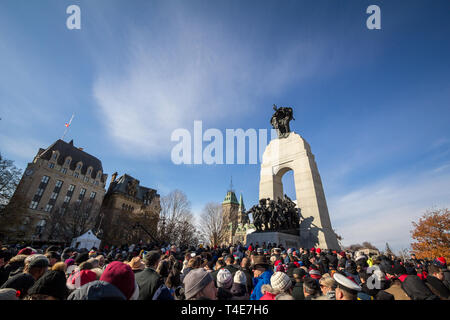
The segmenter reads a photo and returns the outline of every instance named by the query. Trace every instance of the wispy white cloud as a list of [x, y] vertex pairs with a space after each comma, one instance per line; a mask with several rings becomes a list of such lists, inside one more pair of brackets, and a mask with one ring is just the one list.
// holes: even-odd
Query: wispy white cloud
[[408, 247], [411, 242], [412, 221], [416, 221], [421, 216], [430, 208], [448, 207], [450, 203], [450, 171], [448, 166], [441, 166], [439, 171], [433, 169], [423, 172], [412, 172], [397, 174], [345, 194], [335, 195], [329, 199], [329, 211], [334, 227], [344, 238], [344, 244], [361, 243], [367, 240], [383, 250], [386, 242], [396, 250]]
[[298, 41], [268, 52], [261, 52], [255, 49], [254, 43], [250, 44], [236, 35], [236, 31], [216, 23], [208, 23], [207, 18], [194, 14], [184, 14], [173, 12], [170, 19], [162, 29], [164, 37], [152, 36], [150, 41], [149, 36], [156, 32], [146, 27], [129, 26], [127, 40], [122, 44], [126, 54], [119, 54], [126, 59], [117, 70], [104, 67], [104, 62], [99, 59], [99, 70], [93, 89], [94, 95], [99, 107], [99, 113], [108, 133], [122, 150], [138, 156], [152, 156], [169, 155], [168, 150], [173, 145], [170, 141], [170, 134], [176, 128], [192, 128], [194, 120], [198, 119], [213, 125], [230, 118], [240, 118], [251, 115], [257, 108], [255, 101], [270, 94], [277, 94], [302, 80], [315, 75], [319, 66], [323, 68], [322, 57], [327, 51], [322, 42], [306, 41]]
[[25, 166], [26, 162], [30, 162], [33, 158], [39, 149], [41, 147], [45, 145], [42, 141], [27, 137], [13, 137], [2, 134], [0, 134], [0, 151], [2, 155], [10, 159], [17, 160], [16, 165], [21, 166]]

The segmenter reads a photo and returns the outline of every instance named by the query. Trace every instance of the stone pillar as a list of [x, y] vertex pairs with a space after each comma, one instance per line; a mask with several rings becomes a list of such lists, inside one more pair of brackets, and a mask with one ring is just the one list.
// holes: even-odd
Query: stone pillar
[[259, 199], [266, 198], [275, 199], [283, 197], [283, 191], [282, 178], [285, 173], [292, 170], [293, 172], [297, 202], [297, 206], [301, 209], [302, 215], [304, 219], [300, 227], [300, 236], [302, 240], [302, 246], [307, 247], [311, 247], [315, 246], [326, 249], [339, 249], [337, 238], [332, 229], [322, 184], [318, 169], [309, 145], [302, 137], [294, 132], [291, 132], [287, 138], [277, 139], [272, 140], [266, 148], [263, 157], [260, 175], [260, 186]]

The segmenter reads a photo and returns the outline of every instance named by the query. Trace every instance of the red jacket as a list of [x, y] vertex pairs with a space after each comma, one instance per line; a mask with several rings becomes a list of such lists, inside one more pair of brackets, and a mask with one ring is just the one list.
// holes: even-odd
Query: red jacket
[[264, 295], [259, 299], [262, 300], [275, 300], [276, 295], [271, 293], [267, 291], [266, 291]]

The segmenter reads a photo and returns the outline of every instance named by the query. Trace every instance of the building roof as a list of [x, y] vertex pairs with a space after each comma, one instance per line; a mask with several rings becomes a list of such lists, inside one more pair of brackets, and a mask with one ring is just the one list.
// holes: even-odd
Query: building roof
[[59, 152], [59, 156], [55, 162], [59, 165], [63, 165], [67, 157], [71, 157], [72, 159], [69, 166], [70, 170], [75, 170], [77, 163], [81, 161], [83, 165], [80, 171], [82, 175], [86, 175], [86, 173], [89, 167], [92, 167], [91, 178], [95, 179], [100, 170], [102, 173], [102, 183], [106, 179], [106, 175], [103, 174], [102, 162], [97, 158], [91, 155], [84, 151], [80, 148], [75, 147], [72, 140], [68, 143], [60, 139], [59, 139], [51, 145], [46, 149], [40, 148], [38, 152], [36, 157], [46, 160], [50, 160], [52, 156], [54, 151]]
[[155, 196], [160, 197], [156, 189], [148, 188], [149, 187], [140, 186], [140, 181], [131, 176], [127, 174], [124, 174], [118, 178], [111, 183], [108, 189], [107, 194], [119, 193], [124, 194], [128, 194], [128, 186], [132, 181], [136, 181], [136, 193], [133, 197], [143, 201], [147, 198], [150, 202]]
[[226, 204], [228, 203], [235, 204], [239, 205], [239, 203], [235, 194], [234, 192], [235, 191], [229, 190], [222, 204]]
[[243, 201], [243, 197], [241, 193], [240, 195], [239, 206], [239, 210], [244, 211], [245, 211], [245, 206]]

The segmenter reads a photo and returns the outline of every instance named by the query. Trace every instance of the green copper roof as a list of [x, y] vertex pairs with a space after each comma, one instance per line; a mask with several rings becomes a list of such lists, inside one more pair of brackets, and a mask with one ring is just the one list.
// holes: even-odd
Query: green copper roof
[[235, 204], [239, 204], [236, 197], [235, 193], [232, 191], [228, 191], [226, 196], [222, 204], [230, 203]]

